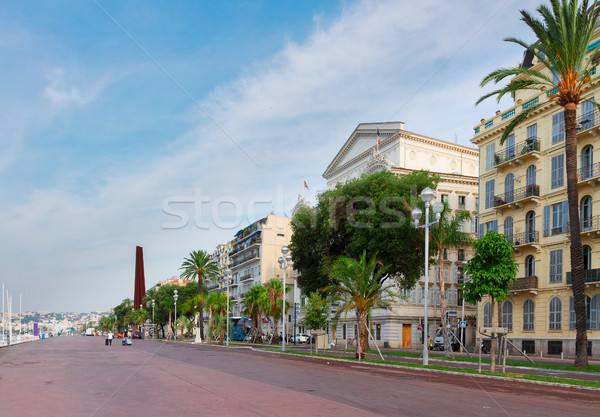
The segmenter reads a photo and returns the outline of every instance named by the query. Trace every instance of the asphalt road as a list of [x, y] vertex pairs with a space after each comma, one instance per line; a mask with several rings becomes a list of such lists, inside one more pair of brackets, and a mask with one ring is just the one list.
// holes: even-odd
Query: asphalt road
[[286, 356], [242, 348], [229, 348], [135, 339], [133, 346], [122, 346], [117, 339], [112, 346], [104, 346], [104, 338], [76, 336], [53, 338], [0, 349], [0, 416], [267, 416], [440, 416], [600, 416], [600, 392], [418, 371]]

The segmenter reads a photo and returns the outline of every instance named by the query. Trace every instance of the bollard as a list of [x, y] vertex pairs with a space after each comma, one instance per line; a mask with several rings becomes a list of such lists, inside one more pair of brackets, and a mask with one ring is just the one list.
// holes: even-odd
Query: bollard
[[563, 352], [561, 352], [561, 360], [563, 360]]

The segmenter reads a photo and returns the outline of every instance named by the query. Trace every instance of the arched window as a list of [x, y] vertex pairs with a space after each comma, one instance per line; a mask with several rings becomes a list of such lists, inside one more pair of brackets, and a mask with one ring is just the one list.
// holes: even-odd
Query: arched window
[[525, 276], [527, 277], [531, 277], [535, 276], [535, 260], [534, 256], [530, 255], [526, 257], [525, 264]]
[[513, 306], [512, 302], [508, 301], [505, 301], [502, 305], [502, 327], [506, 327], [510, 331], [512, 331], [513, 327]]
[[535, 320], [534, 311], [534, 304], [533, 300], [529, 299], [524, 302], [523, 309], [523, 330], [527, 330], [530, 331], [534, 330], [534, 318]]
[[514, 173], [510, 173], [506, 175], [505, 180], [505, 203], [509, 203], [514, 201]]
[[[595, 315], [592, 307], [592, 303], [593, 299], [588, 296], [585, 297], [586, 315], [587, 330], [598, 328], [591, 326], [597, 325], [597, 313]], [[576, 317], [574, 303], [574, 297], [570, 295], [569, 304], [569, 329], [574, 330], [576, 329]], [[600, 295], [597, 295], [599, 301], [600, 299]]]
[[559, 297], [555, 297], [550, 300], [549, 309], [549, 330], [561, 330], [562, 322], [562, 303]]
[[581, 176], [581, 180], [585, 180], [592, 177], [593, 173], [593, 146], [589, 145], [583, 148], [581, 152], [581, 170], [580, 168]]
[[492, 306], [490, 302], [487, 302], [484, 306], [484, 327], [491, 327], [492, 325]]
[[600, 329], [600, 294], [595, 294], [591, 299], [590, 306], [590, 310], [589, 329], [594, 329], [592, 330]]
[[586, 231], [591, 230], [592, 224], [592, 199], [590, 196], [586, 196], [581, 199], [580, 206], [580, 214], [581, 230]]
[[526, 214], [525, 235], [525, 243], [531, 243], [536, 241], [535, 236], [535, 213], [534, 211], [530, 211]]
[[509, 242], [513, 243], [513, 218], [509, 216], [505, 218], [504, 223], [504, 234]]
[[536, 184], [536, 165], [532, 165], [527, 168], [526, 175], [526, 184], [527, 186]]
[[583, 262], [584, 270], [588, 270], [592, 269], [592, 254], [591, 247], [587, 245], [586, 245], [582, 247], [583, 251]]

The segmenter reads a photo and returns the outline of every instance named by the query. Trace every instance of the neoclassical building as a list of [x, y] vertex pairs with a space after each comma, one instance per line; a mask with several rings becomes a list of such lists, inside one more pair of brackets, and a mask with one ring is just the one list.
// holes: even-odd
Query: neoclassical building
[[[565, 145], [564, 118], [562, 108], [549, 100], [552, 91], [541, 92], [518, 92], [514, 98], [514, 105], [477, 124], [472, 142], [478, 145], [483, 156], [480, 162], [480, 194], [483, 198], [480, 208], [479, 236], [493, 229], [505, 235], [515, 246], [515, 260], [519, 265], [518, 280], [512, 285], [509, 297], [500, 307], [501, 325], [509, 329], [509, 336], [517, 346], [530, 353], [575, 355], [575, 319], [570, 274], [570, 246], [565, 159]], [[600, 114], [591, 102], [585, 101], [577, 108], [578, 178], [580, 205], [581, 237], [584, 253], [588, 324], [588, 354], [600, 355], [600, 203]], [[534, 104], [541, 104], [537, 111], [517, 127], [502, 145], [500, 139], [506, 127], [514, 117]], [[526, 52], [521, 65], [554, 77], [532, 54]], [[590, 100], [600, 98], [600, 85], [597, 81], [584, 90], [583, 97]], [[480, 303], [480, 313], [484, 320], [484, 325], [491, 323], [491, 303]], [[600, 42], [600, 29], [596, 28], [594, 45]]]
[[[475, 234], [477, 230], [479, 150], [407, 131], [402, 121], [381, 123], [361, 123], [348, 138], [323, 174], [329, 188], [333, 188], [337, 183], [356, 178], [365, 173], [386, 170], [403, 175], [419, 169], [426, 169], [439, 175], [441, 180], [436, 191], [436, 200], [447, 202], [454, 211], [464, 210], [472, 214], [474, 220], [464, 225], [465, 231]], [[371, 331], [380, 346], [413, 348], [418, 349], [422, 343], [419, 328], [423, 322], [424, 283], [422, 278], [415, 288], [404, 292], [405, 299], [396, 301], [391, 310], [374, 310], [372, 316]], [[457, 331], [458, 322], [464, 317], [470, 318], [466, 333], [466, 344], [474, 342], [475, 328], [475, 307], [464, 303], [460, 287], [463, 279], [463, 262], [472, 257], [472, 248], [444, 249], [444, 264], [445, 290], [450, 321], [453, 331]], [[429, 335], [434, 336], [440, 323], [439, 299], [440, 295], [437, 269], [434, 265], [430, 270], [429, 295]], [[336, 332], [338, 343], [356, 336], [356, 321], [349, 315], [347, 323], [339, 323]]]

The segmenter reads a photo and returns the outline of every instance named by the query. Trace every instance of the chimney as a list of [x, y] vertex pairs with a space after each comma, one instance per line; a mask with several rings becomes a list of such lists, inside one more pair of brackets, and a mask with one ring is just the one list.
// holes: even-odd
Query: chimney
[[405, 124], [404, 122], [400, 122], [400, 130], [404, 130], [405, 128]]

